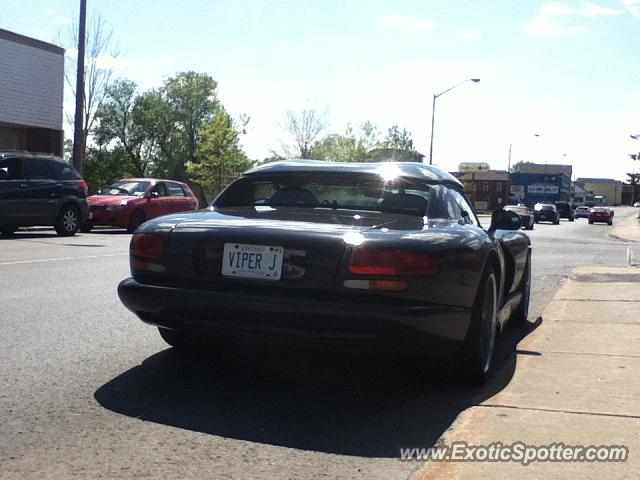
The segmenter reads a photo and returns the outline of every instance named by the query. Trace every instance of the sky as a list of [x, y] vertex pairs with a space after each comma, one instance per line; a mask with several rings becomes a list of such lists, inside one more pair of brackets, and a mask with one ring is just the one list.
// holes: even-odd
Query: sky
[[[418, 152], [429, 155], [433, 96], [466, 79], [480, 78], [480, 83], [466, 82], [436, 99], [433, 162], [452, 172], [460, 162], [486, 162], [494, 169], [507, 169], [511, 145], [511, 163], [525, 161], [572, 164], [575, 177], [603, 177], [624, 180], [627, 172], [640, 170], [627, 154], [640, 152], [640, 142], [629, 137], [640, 133], [640, 0], [546, 1], [520, 0], [384, 0], [349, 1], [265, 0], [88, 0], [88, 16], [102, 15], [120, 51], [118, 58], [104, 57], [104, 64], [112, 65], [118, 75], [134, 80], [142, 91], [162, 84], [163, 79], [183, 70], [206, 72], [218, 82], [218, 95], [227, 110], [237, 118], [243, 113], [252, 117], [241, 142], [251, 159], [264, 159], [288, 139], [283, 127], [285, 111], [310, 107], [327, 114], [327, 133], [342, 133], [349, 124], [356, 127], [369, 119], [384, 133], [393, 124], [410, 131]], [[60, 32], [78, 17], [79, 0], [1, 0], [0, 28], [54, 43]], [[73, 96], [65, 93], [65, 108], [73, 112]], [[67, 61], [73, 61], [73, 49], [67, 51]]]

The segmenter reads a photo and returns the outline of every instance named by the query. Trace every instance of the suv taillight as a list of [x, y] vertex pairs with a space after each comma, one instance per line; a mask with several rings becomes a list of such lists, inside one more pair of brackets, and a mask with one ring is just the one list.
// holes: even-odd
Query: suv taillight
[[371, 247], [361, 247], [356, 249], [352, 255], [349, 266], [349, 271], [354, 274], [360, 275], [377, 276], [426, 276], [438, 274], [438, 262], [436, 258], [431, 255], [400, 250], [388, 250]]

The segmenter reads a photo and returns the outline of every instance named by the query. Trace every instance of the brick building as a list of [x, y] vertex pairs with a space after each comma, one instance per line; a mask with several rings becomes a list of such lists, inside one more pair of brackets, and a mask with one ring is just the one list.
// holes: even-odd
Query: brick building
[[487, 172], [466, 173], [458, 172], [453, 173], [464, 185], [469, 199], [473, 201], [477, 210], [493, 210], [502, 208], [506, 205], [508, 200], [509, 176], [506, 171], [491, 171]]
[[0, 149], [23, 150], [38, 152], [47, 152], [61, 155], [63, 148], [63, 98], [64, 76], [64, 50], [59, 47], [5, 30], [0, 29]]

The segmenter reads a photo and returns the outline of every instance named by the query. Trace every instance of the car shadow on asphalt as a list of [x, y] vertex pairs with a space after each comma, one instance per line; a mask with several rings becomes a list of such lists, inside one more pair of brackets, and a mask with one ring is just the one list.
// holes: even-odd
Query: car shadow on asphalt
[[400, 447], [414, 446], [427, 447], [433, 445], [462, 411], [485, 400], [505, 388], [514, 374], [518, 356], [536, 353], [517, 350], [517, 344], [541, 324], [542, 318], [523, 326], [506, 328], [497, 345], [495, 371], [490, 381], [480, 388], [454, 384], [449, 377], [449, 362], [440, 360], [423, 362], [342, 354], [283, 352], [227, 349], [232, 351], [180, 354], [170, 348], [153, 355], [99, 388], [94, 395], [99, 404], [111, 411], [142, 420], [224, 437], [297, 449], [353, 456], [393, 458], [398, 456]]

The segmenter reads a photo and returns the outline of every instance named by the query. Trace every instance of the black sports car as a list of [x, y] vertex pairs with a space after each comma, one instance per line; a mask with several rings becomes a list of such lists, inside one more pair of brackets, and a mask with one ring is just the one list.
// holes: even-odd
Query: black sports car
[[143, 224], [132, 237], [130, 249], [131, 277], [121, 282], [118, 291], [121, 301], [143, 321], [158, 326], [162, 337], [172, 346], [185, 348], [207, 336], [290, 343], [298, 347], [310, 342], [420, 355], [454, 354], [465, 378], [482, 382], [491, 367], [495, 336], [509, 317], [524, 321], [527, 315], [530, 286], [530, 240], [520, 229], [520, 218], [513, 212], [495, 211], [488, 231], [482, 228], [457, 179], [437, 168], [416, 163], [339, 163], [315, 161], [283, 161], [256, 167], [229, 185], [206, 210], [161, 217]]

